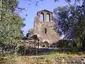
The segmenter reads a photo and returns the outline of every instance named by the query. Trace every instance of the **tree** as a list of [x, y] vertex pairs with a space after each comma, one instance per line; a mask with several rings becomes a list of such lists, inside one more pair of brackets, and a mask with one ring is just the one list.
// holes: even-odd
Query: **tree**
[[22, 24], [23, 26], [23, 21], [21, 17], [17, 14], [16, 15], [15, 10], [18, 4], [18, 1], [16, 0], [2, 0], [0, 1], [1, 5], [0, 6], [1, 6], [0, 10], [1, 14], [0, 15], [1, 15], [0, 22], [0, 44], [3, 44], [8, 45], [6, 44], [10, 45], [9, 44], [16, 46], [19, 44], [20, 44], [20, 37], [24, 36], [23, 35], [21, 30]]
[[54, 11], [55, 16], [57, 24], [58, 24], [59, 30], [61, 30], [61, 32], [63, 32], [67, 39], [71, 39], [76, 41], [78, 45], [78, 42], [82, 44], [79, 45], [82, 45], [82, 49], [85, 49], [85, 42], [84, 44], [85, 40], [85, 35], [84, 37], [85, 31], [85, 24], [84, 26], [85, 22], [85, 18], [84, 20], [85, 16], [85, 4], [84, 3], [85, 1], [83, 0], [83, 2], [81, 6], [76, 5], [75, 7], [74, 5], [72, 6], [73, 5], [66, 7], [68, 6], [60, 7], [56, 8]]

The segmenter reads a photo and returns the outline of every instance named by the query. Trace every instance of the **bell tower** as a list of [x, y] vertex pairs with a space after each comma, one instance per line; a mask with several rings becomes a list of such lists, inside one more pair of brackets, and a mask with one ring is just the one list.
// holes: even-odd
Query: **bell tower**
[[47, 10], [42, 10], [38, 12], [37, 11], [37, 15], [34, 20], [34, 26], [33, 31], [34, 29], [34, 34], [37, 35], [40, 41], [47, 44], [48, 45], [50, 45], [58, 41], [59, 40], [59, 36], [56, 31], [55, 28], [56, 28], [56, 24], [53, 17], [53, 13]]
[[40, 18], [41, 14], [43, 18], [43, 22], [46, 22], [48, 17], [48, 21], [49, 21], [53, 20], [53, 13], [47, 10], [43, 10], [38, 12], [37, 13], [37, 14]]

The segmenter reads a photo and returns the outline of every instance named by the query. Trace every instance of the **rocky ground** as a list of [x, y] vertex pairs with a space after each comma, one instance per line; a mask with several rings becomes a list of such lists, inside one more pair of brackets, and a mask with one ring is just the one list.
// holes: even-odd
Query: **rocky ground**
[[59, 57], [55, 57], [48, 59], [50, 58], [45, 58], [38, 56], [17, 56], [19, 57], [14, 57], [11, 59], [7, 61], [9, 62], [4, 63], [6, 59], [7, 58], [3, 58], [5, 59], [3, 63], [0, 62], [0, 64], [85, 64], [85, 56], [73, 56]]
[[69, 57], [57, 57], [50, 59], [45, 59], [38, 57], [18, 57], [17, 60], [18, 63], [16, 64], [85, 64], [85, 57], [84, 56], [82, 57], [78, 56], [80, 57], [73, 57], [67, 56]]

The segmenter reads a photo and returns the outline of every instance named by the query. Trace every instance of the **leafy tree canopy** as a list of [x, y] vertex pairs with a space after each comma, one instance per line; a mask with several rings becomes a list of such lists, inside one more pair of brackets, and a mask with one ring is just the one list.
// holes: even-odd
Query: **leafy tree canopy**
[[1, 15], [0, 13], [1, 16], [0, 21], [0, 43], [9, 44], [18, 44], [20, 42], [19, 38], [23, 35], [21, 31], [21, 28], [23, 24], [22, 20], [20, 16], [14, 12], [18, 4], [18, 1], [16, 0], [1, 0], [0, 3], [1, 3], [0, 7], [1, 5], [0, 11]]
[[73, 5], [69, 6], [59, 7], [55, 9], [54, 8], [54, 12], [56, 20], [58, 26], [58, 30], [62, 30], [60, 31], [63, 32], [67, 39], [72, 39], [78, 41], [76, 42], [80, 42], [84, 45], [81, 46], [85, 47], [85, 42], [84, 44], [85, 40], [85, 34], [84, 36], [85, 32], [85, 3], [84, 5], [85, 1], [84, 2], [83, 0], [82, 5], [78, 6], [80, 5], [75, 5], [77, 6]]

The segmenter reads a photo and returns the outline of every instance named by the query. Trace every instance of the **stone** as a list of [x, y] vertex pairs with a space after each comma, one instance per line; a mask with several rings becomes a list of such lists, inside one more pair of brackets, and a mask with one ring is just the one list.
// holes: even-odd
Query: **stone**
[[[43, 43], [44, 45], [45, 43], [45, 47], [49, 47], [50, 45], [59, 41], [60, 39], [59, 35], [57, 33], [55, 27], [56, 29], [56, 24], [54, 20], [53, 13], [47, 10], [42, 10], [38, 12], [37, 11], [37, 16], [35, 16], [34, 21], [34, 26], [32, 32], [33, 30], [32, 34], [33, 33], [32, 35], [38, 35], [36, 36], [40, 39], [38, 40]], [[43, 20], [40, 19], [41, 17], [42, 14], [42, 18]], [[48, 16], [49, 16], [49, 17], [48, 18]], [[50, 20], [47, 20], [48, 19]]]

